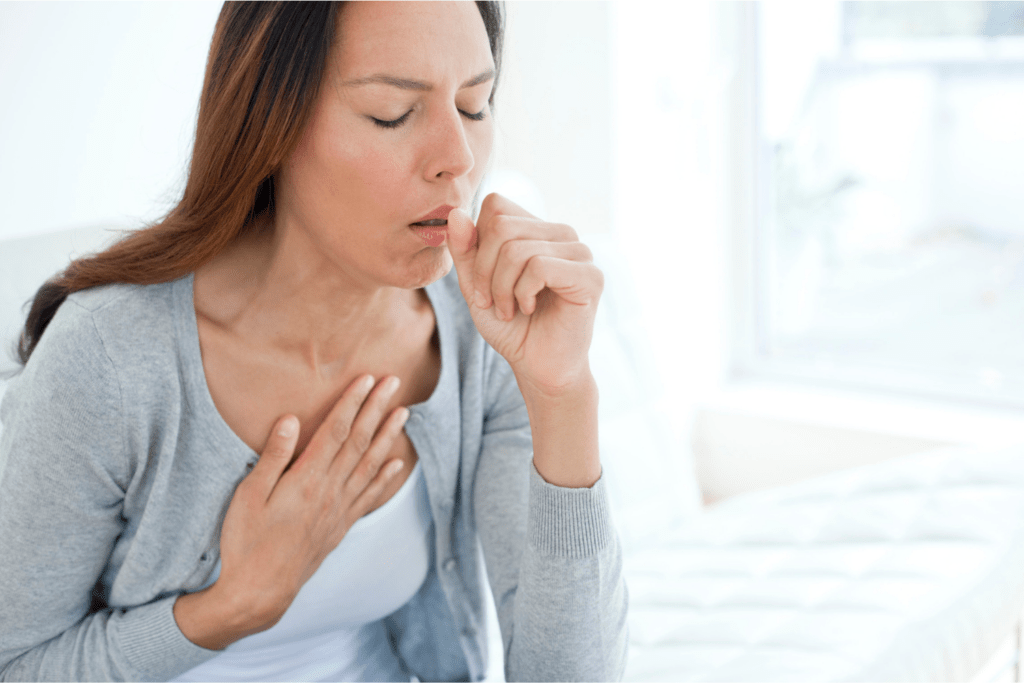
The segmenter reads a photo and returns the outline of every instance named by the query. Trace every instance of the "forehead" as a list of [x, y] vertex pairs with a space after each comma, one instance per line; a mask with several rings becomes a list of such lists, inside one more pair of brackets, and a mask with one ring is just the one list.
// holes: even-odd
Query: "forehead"
[[494, 67], [485, 25], [475, 2], [346, 2], [341, 10], [334, 54], [336, 73], [345, 79], [380, 73], [403, 77], [439, 80], [448, 77], [459, 79]]

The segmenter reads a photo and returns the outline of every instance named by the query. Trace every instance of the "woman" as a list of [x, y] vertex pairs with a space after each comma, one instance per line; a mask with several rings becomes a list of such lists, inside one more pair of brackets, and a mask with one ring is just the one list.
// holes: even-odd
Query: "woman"
[[486, 669], [482, 574], [486, 571], [498, 610], [509, 679], [603, 679], [620, 677], [624, 666], [626, 597], [618, 542], [609, 517], [597, 449], [597, 393], [586, 356], [603, 279], [571, 228], [540, 221], [496, 194], [484, 198], [475, 226], [467, 211], [488, 162], [493, 132], [490, 106], [500, 66], [501, 10], [491, 3], [226, 4], [216, 26], [201, 102], [192, 163], [183, 199], [164, 221], [78, 263], [39, 290], [20, 345], [25, 367], [4, 396], [2, 454], [8, 460], [0, 488], [0, 669], [5, 679], [252, 680], [479, 680]]

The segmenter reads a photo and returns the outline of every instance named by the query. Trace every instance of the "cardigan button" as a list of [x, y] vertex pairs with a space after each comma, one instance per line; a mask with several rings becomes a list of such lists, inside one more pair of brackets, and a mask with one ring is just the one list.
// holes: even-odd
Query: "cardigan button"
[[457, 561], [453, 558], [448, 558], [444, 563], [443, 568], [448, 572], [454, 572], [457, 566]]
[[472, 627], [467, 627], [462, 630], [462, 635], [468, 638], [472, 638], [476, 636], [476, 629]]

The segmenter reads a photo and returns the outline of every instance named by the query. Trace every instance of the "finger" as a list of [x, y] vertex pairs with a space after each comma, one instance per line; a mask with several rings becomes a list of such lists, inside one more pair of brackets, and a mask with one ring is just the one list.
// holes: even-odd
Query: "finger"
[[448, 215], [448, 238], [449, 252], [452, 257], [459, 281], [460, 288], [468, 304], [474, 304], [473, 268], [477, 251], [477, 232], [472, 220], [466, 212], [460, 209], [453, 209]]
[[585, 262], [591, 261], [592, 255], [589, 248], [581, 242], [552, 242], [537, 240], [514, 240], [505, 243], [500, 250], [491, 284], [491, 289], [498, 317], [504, 320], [511, 320], [515, 313], [516, 303], [514, 288], [530, 260], [537, 256], [548, 256], [566, 260]]
[[344, 492], [349, 500], [356, 499], [377, 475], [391, 452], [396, 440], [408, 418], [409, 410], [403, 407], [393, 411], [376, 436], [371, 446], [362, 456], [343, 484]]
[[351, 517], [353, 521], [365, 515], [379, 498], [387, 485], [404, 467], [405, 463], [399, 459], [393, 459], [385, 466], [378, 469], [376, 475], [357, 497], [350, 509]]
[[247, 478], [262, 501], [266, 501], [270, 496], [275, 486], [291, 461], [299, 437], [299, 420], [293, 415], [287, 415], [279, 419], [272, 429], [266, 443], [254, 468]]
[[400, 385], [400, 379], [395, 376], [389, 376], [381, 381], [366, 400], [352, 424], [351, 433], [337, 454], [331, 466], [331, 476], [337, 478], [339, 482], [345, 482], [360, 462], [366, 452], [370, 450], [383, 421], [388, 404]]
[[[490, 193], [482, 201], [479, 214], [477, 218], [477, 226], [490, 225], [495, 217], [499, 215], [514, 216], [532, 219], [538, 218], [507, 198], [497, 193]], [[489, 308], [492, 302], [486, 287], [479, 287], [480, 293], [473, 296], [481, 308]]]
[[369, 375], [362, 375], [354, 380], [345, 390], [327, 417], [315, 433], [295, 465], [303, 462], [316, 463], [325, 469], [329, 468], [335, 456], [349, 437], [355, 418], [374, 385], [374, 378]]
[[530, 258], [514, 288], [515, 299], [523, 313], [531, 316], [536, 309], [537, 295], [546, 288], [569, 303], [582, 306], [593, 304], [599, 299], [603, 288], [604, 279], [602, 271], [591, 263], [566, 260], [543, 255]]
[[491, 193], [486, 196], [482, 202], [477, 222], [489, 221], [496, 215], [502, 215], [517, 216], [534, 219], [538, 219], [538, 217], [532, 214], [514, 202], [503, 196], [497, 193]]
[[478, 221], [479, 242], [473, 278], [479, 296], [478, 305], [482, 308], [488, 308], [493, 301], [493, 291], [491, 287], [494, 271], [500, 251], [506, 242], [517, 240], [539, 240], [555, 242], [578, 242], [578, 237], [573, 229], [567, 225], [548, 223], [533, 218], [500, 214], [493, 217], [486, 223]]

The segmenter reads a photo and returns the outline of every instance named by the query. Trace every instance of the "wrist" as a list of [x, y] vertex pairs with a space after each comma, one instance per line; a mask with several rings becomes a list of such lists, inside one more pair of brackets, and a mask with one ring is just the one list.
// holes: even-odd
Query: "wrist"
[[557, 391], [540, 390], [521, 381], [520, 388], [527, 408], [533, 439], [534, 465], [541, 477], [550, 484], [567, 488], [588, 488], [597, 482], [602, 472], [599, 455], [597, 414], [598, 408], [598, 390], [596, 382], [589, 371], [577, 381], [560, 387]]
[[562, 407], [572, 404], [587, 405], [593, 405], [596, 410], [598, 395], [598, 388], [588, 363], [584, 365], [571, 379], [558, 385], [545, 385], [532, 381], [528, 376], [520, 374], [513, 369], [513, 373], [516, 377], [517, 383], [529, 409], [532, 403], [539, 409], [543, 408]]
[[183, 594], [176, 600], [173, 611], [178, 627], [189, 640], [201, 647], [212, 650], [221, 650], [240, 639], [267, 629], [277, 622], [283, 613], [270, 609], [259, 609], [253, 603], [225, 590], [220, 581], [201, 591]]

